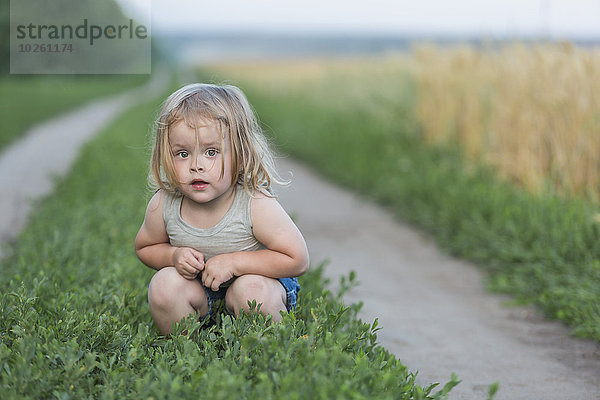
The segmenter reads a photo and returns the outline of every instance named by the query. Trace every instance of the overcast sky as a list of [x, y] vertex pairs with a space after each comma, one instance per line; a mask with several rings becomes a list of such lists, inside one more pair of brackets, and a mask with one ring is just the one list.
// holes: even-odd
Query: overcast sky
[[399, 33], [438, 34], [514, 35], [550, 35], [555, 37], [574, 36], [600, 38], [600, 0], [413, 0], [409, 1], [397, 0], [237, 0], [118, 0], [122, 5], [140, 10], [148, 10], [151, 1], [152, 29], [155, 33], [179, 31], [217, 31], [222, 32], [251, 31], [319, 33], [342, 33], [395, 34]]

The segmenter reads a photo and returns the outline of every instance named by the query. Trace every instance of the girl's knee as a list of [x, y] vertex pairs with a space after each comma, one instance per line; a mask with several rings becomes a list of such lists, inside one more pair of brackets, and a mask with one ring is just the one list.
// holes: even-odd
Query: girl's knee
[[236, 313], [241, 309], [249, 310], [248, 302], [256, 300], [257, 304], [262, 304], [261, 310], [270, 313], [283, 308], [285, 311], [285, 293], [280, 283], [275, 279], [259, 275], [253, 275], [249, 274], [240, 276], [235, 280], [227, 291], [226, 298], [226, 304], [228, 308]]
[[268, 278], [264, 276], [252, 274], [248, 274], [238, 277], [234, 282], [235, 286], [240, 286], [247, 290], [253, 291], [260, 292], [267, 290], [268, 283], [273, 278]]
[[252, 275], [243, 275], [237, 278], [232, 284], [227, 293], [230, 297], [243, 298], [261, 298], [268, 294], [269, 289], [267, 279], [271, 279], [258, 275]]
[[177, 272], [175, 268], [168, 267], [160, 270], [153, 276], [148, 289], [148, 299], [152, 316], [155, 322], [162, 334], [166, 334], [170, 333], [172, 324], [178, 322], [193, 313], [197, 313], [202, 316], [208, 312], [208, 304], [205, 292], [200, 283], [195, 280], [189, 280], [183, 277]]
[[166, 267], [154, 273], [148, 288], [148, 300], [151, 306], [151, 307], [166, 308], [172, 305], [176, 297], [174, 294], [180, 293], [185, 280], [176, 270], [174, 267]]

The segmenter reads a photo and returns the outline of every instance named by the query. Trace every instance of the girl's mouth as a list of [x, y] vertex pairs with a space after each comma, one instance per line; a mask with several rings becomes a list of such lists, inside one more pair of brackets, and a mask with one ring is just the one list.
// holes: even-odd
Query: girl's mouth
[[196, 190], [200, 190], [205, 189], [208, 185], [209, 184], [205, 181], [201, 180], [194, 180], [193, 182], [192, 180], [191, 186]]

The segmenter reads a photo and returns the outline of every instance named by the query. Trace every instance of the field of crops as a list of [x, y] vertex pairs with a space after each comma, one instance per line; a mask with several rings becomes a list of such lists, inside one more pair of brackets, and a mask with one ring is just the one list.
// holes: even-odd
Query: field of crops
[[241, 85], [282, 150], [304, 160], [325, 175], [390, 207], [400, 216], [434, 235], [442, 247], [461, 257], [475, 261], [490, 274], [490, 288], [511, 294], [519, 301], [536, 304], [551, 317], [561, 319], [574, 328], [575, 334], [600, 341], [600, 227], [597, 198], [599, 162], [598, 129], [598, 52], [561, 45], [530, 48], [516, 45], [484, 51], [467, 47], [443, 49], [423, 47], [410, 54], [358, 60], [322, 60], [221, 65], [200, 73], [203, 79], [225, 80]]
[[499, 170], [500, 175], [535, 192], [554, 192], [564, 195], [586, 196], [597, 201], [600, 195], [600, 50], [578, 48], [565, 43], [561, 45], [537, 45], [531, 48], [518, 44], [494, 50], [478, 51], [466, 46], [457, 49], [443, 50], [432, 47], [421, 47], [415, 53], [413, 68], [418, 86], [417, 114], [427, 141], [439, 143], [458, 142], [469, 158], [484, 162]]

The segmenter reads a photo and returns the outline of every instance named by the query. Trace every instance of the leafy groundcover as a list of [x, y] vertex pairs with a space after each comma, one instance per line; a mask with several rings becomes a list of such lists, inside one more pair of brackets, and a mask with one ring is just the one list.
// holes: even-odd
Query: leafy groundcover
[[[43, 398], [77, 399], [96, 398], [182, 398], [244, 399], [381, 398], [406, 399], [441, 398], [457, 383], [455, 376], [444, 386], [415, 384], [415, 375], [376, 342], [377, 323], [365, 324], [355, 316], [361, 305], [343, 306], [338, 295], [327, 290], [318, 266], [301, 278], [302, 289], [299, 308], [278, 324], [272, 324], [257, 313], [249, 313], [235, 320], [222, 314], [214, 326], [205, 327], [196, 321], [188, 321], [186, 334], [180, 325], [171, 338], [162, 337], [152, 323], [146, 299], [146, 288], [153, 273], [135, 258], [133, 240], [141, 222], [149, 195], [146, 188], [147, 135], [152, 117], [158, 106], [157, 101], [130, 110], [84, 149], [71, 174], [58, 182], [55, 194], [39, 202], [28, 226], [16, 243], [5, 249], [0, 287], [0, 390], [2, 399]], [[352, 285], [352, 279], [345, 279], [341, 290]]]

